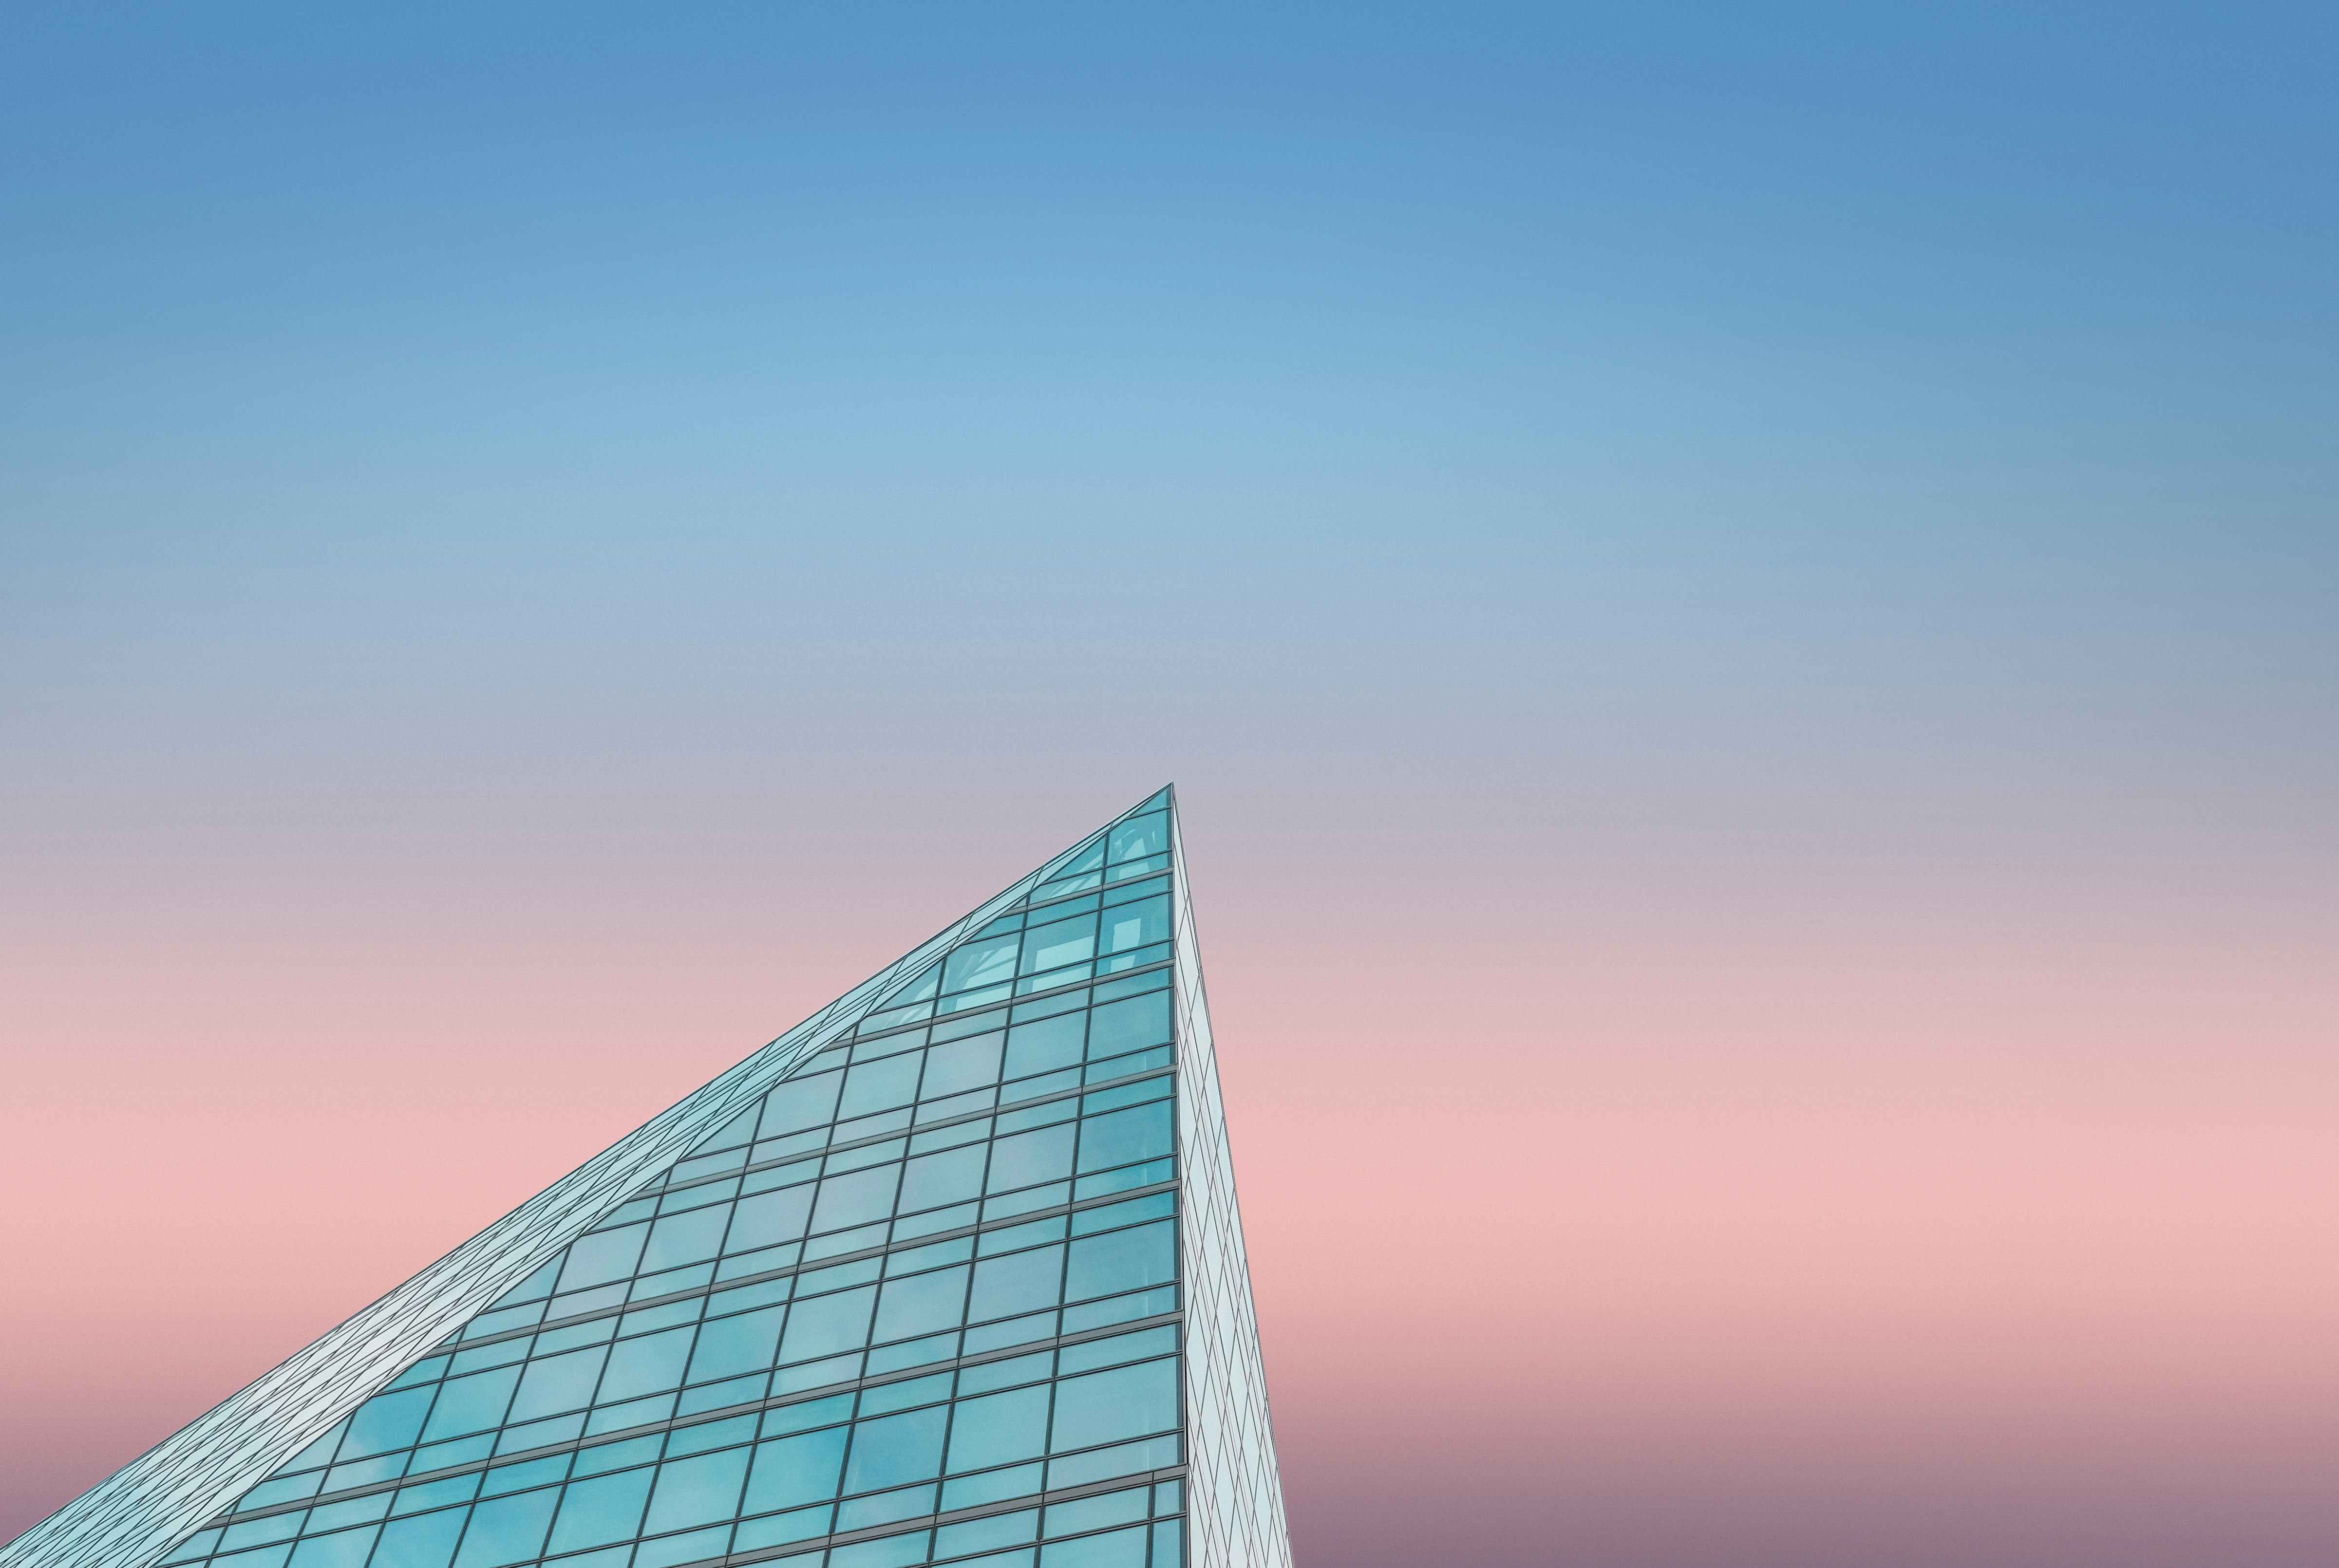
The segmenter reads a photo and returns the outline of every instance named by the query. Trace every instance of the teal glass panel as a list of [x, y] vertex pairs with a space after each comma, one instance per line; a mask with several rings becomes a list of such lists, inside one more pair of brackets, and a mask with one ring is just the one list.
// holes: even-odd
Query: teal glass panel
[[636, 1549], [632, 1568], [670, 1568], [674, 1565], [723, 1556], [727, 1551], [732, 1530], [726, 1525], [646, 1542]]
[[908, 1104], [915, 1098], [923, 1059], [914, 1054], [899, 1054], [850, 1068], [837, 1113], [840, 1119], [852, 1119]]
[[873, 1338], [882, 1342], [923, 1336], [959, 1326], [964, 1311], [970, 1270], [962, 1266], [890, 1280], [883, 1287], [877, 1311]]
[[612, 1405], [673, 1389], [680, 1384], [696, 1330], [686, 1326], [620, 1341], [612, 1348], [595, 1403]]
[[726, 1251], [740, 1253], [800, 1238], [804, 1233], [809, 1218], [814, 1189], [809, 1183], [743, 1198], [735, 1207], [733, 1223], [726, 1240]]
[[1127, 1191], [1170, 1180], [1175, 1176], [1175, 1161], [1168, 1158], [1081, 1178], [1074, 1186], [1074, 1198], [1083, 1200], [1106, 1196], [1115, 1192]]
[[1174, 1220], [1166, 1220], [1082, 1238], [1071, 1243], [1064, 1296], [1067, 1300], [1079, 1301], [1166, 1283], [1175, 1277], [1177, 1260]]
[[862, 1225], [891, 1214], [903, 1172], [900, 1166], [889, 1165], [823, 1179], [813, 1214], [812, 1230], [819, 1232]]
[[1005, 1039], [1004, 1031], [994, 1030], [965, 1039], [931, 1047], [926, 1053], [924, 1072], [920, 1084], [920, 1098], [934, 1100], [987, 1086], [999, 1079]]
[[704, 1261], [717, 1256], [730, 1216], [729, 1210], [720, 1208], [706, 1208], [661, 1218], [654, 1225], [638, 1267], [646, 1273]]
[[233, 1524], [228, 1528], [222, 1544], [224, 1550], [232, 1551], [288, 1539], [298, 1533], [306, 1519], [305, 1513], [297, 1511]]
[[614, 1471], [654, 1461], [659, 1457], [664, 1442], [662, 1435], [651, 1435], [619, 1442], [584, 1447], [577, 1452], [571, 1475], [578, 1478]]
[[737, 1513], [753, 1451], [744, 1446], [666, 1462], [659, 1467], [644, 1531], [656, 1533], [689, 1528], [732, 1518]]
[[970, 1320], [979, 1322], [1027, 1313], [1056, 1304], [1060, 1295], [1064, 1250], [1061, 1246], [1051, 1246], [982, 1261], [975, 1267], [968, 1311]]
[[831, 1423], [848, 1420], [853, 1414], [854, 1399], [852, 1395], [844, 1394], [820, 1399], [783, 1405], [766, 1412], [761, 1425], [762, 1435], [766, 1437], [807, 1430]]
[[936, 1532], [935, 1555], [941, 1558], [1028, 1543], [1037, 1539], [1039, 1511], [1027, 1509], [944, 1526]]
[[265, 1483], [244, 1494], [234, 1506], [240, 1511], [269, 1506], [310, 1496], [318, 1491], [324, 1478], [322, 1471], [311, 1471], [307, 1474]]
[[992, 1159], [985, 1190], [994, 1193], [1008, 1191], [1032, 1184], [1060, 1180], [1072, 1173], [1074, 1129], [1069, 1123], [998, 1139], [992, 1147]]
[[962, 1398], [976, 1394], [993, 1391], [1048, 1378], [1053, 1361], [1052, 1353], [1042, 1353], [982, 1363], [964, 1368], [959, 1375], [958, 1393]]
[[1011, 1080], [1076, 1064], [1081, 1058], [1091, 1014], [1073, 1011], [1029, 1023], [1019, 1023], [1008, 1031], [1002, 1074]]
[[1027, 975], [1081, 962], [1094, 955], [1098, 918], [1092, 913], [1082, 913], [1037, 925], [1023, 933], [1020, 971]]
[[547, 1489], [500, 1498], [476, 1505], [455, 1560], [454, 1568], [504, 1568], [531, 1560], [540, 1553], [559, 1498], [559, 1489]]
[[884, 1346], [869, 1352], [866, 1370], [870, 1376], [907, 1369], [950, 1358], [958, 1354], [959, 1340], [957, 1335], [946, 1333]]
[[775, 1359], [785, 1308], [775, 1307], [716, 1319], [702, 1327], [689, 1363], [686, 1382], [696, 1383], [723, 1379], [769, 1367]]
[[860, 1347], [866, 1340], [876, 1294], [873, 1286], [798, 1302], [791, 1311], [783, 1337], [780, 1360], [791, 1364]]
[[[830, 1533], [834, 1506], [823, 1505], [746, 1520], [735, 1529], [733, 1550], [742, 1553], [812, 1539]], [[787, 1563], [811, 1564], [817, 1562], [820, 1553], [816, 1552], [807, 1557], [791, 1556], [784, 1560]]]
[[1077, 1534], [1142, 1520], [1150, 1514], [1150, 1488], [1136, 1487], [1053, 1504], [1046, 1510], [1043, 1533], [1049, 1538]]
[[926, 1562], [931, 1532], [919, 1532], [833, 1548], [828, 1556], [829, 1568], [903, 1568]]
[[930, 1484], [855, 1497], [839, 1505], [835, 1527], [840, 1533], [864, 1530], [934, 1514], [936, 1487]]
[[767, 1139], [832, 1122], [843, 1081], [842, 1071], [831, 1071], [782, 1084], [770, 1094], [761, 1133]]
[[1047, 1543], [1040, 1552], [1040, 1568], [1146, 1568], [1147, 1529], [1141, 1526], [1071, 1540]]
[[952, 952], [944, 963], [942, 991], [946, 994], [983, 989], [1012, 975], [1021, 939], [1012, 934], [967, 942]]
[[[378, 1522], [388, 1514], [395, 1494], [390, 1491], [329, 1504], [311, 1511], [302, 1531], [309, 1534], [321, 1534], [356, 1524]], [[565, 1470], [565, 1457], [558, 1464]], [[549, 1478], [556, 1480], [560, 1477], [556, 1474]]]
[[948, 1407], [934, 1406], [858, 1423], [854, 1426], [844, 1489], [848, 1494], [933, 1479], [941, 1474], [944, 1433], [948, 1425]]
[[1083, 1174], [1160, 1157], [1170, 1153], [1175, 1132], [1172, 1102], [1160, 1101], [1084, 1119], [1081, 1124], [1080, 1172]]
[[838, 1425], [761, 1443], [753, 1451], [753, 1459], [743, 1510], [751, 1514], [794, 1508], [835, 1497], [851, 1429]]
[[1096, 1008], [1092, 1011], [1088, 1055], [1099, 1059], [1115, 1056], [1139, 1049], [1169, 1043], [1172, 1038], [1172, 1011], [1170, 992], [1153, 991]]
[[1177, 1434], [1171, 1433], [1131, 1443], [1086, 1451], [1050, 1461], [1047, 1485], [1054, 1490], [1144, 1473], [1179, 1463], [1179, 1440]]
[[559, 1288], [565, 1293], [607, 1283], [631, 1276], [648, 1236], [648, 1225], [637, 1224], [615, 1230], [600, 1232], [584, 1237], [572, 1246], [559, 1279]]
[[512, 1422], [524, 1422], [582, 1408], [589, 1404], [608, 1354], [607, 1346], [596, 1346], [540, 1358], [527, 1366], [508, 1416]]
[[1119, 1441], [1171, 1428], [1178, 1423], [1178, 1377], [1175, 1359], [1167, 1358], [1111, 1370], [1060, 1379], [1049, 1452], [1057, 1453]]
[[293, 1546], [290, 1541], [281, 1543], [246, 1551], [213, 1559], [217, 1568], [284, 1568]]
[[469, 1435], [500, 1425], [522, 1372], [515, 1366], [450, 1379], [440, 1386], [439, 1395], [421, 1435], [425, 1443]]
[[952, 1474], [1012, 1464], [1036, 1457], [1045, 1452], [1051, 1394], [1050, 1386], [1043, 1384], [957, 1402], [949, 1442], [948, 1468]]
[[345, 1461], [409, 1447], [419, 1434], [437, 1389], [428, 1386], [409, 1390], [378, 1395], [360, 1407], [353, 1417], [338, 1457]]
[[469, 1509], [456, 1508], [393, 1520], [382, 1528], [370, 1568], [448, 1568], [469, 1515]]
[[645, 1466], [570, 1483], [560, 1503], [548, 1550], [555, 1553], [582, 1550], [632, 1539], [639, 1533], [642, 1517], [656, 1472]]
[[1169, 814], [1164, 811], [1131, 817], [1110, 831], [1108, 860], [1111, 864], [1166, 853], [1169, 847]]
[[1058, 1371], [1064, 1376], [1170, 1353], [1178, 1348], [1178, 1328], [1172, 1324], [1150, 1329], [1068, 1346], [1060, 1353]]
[[400, 1486], [393, 1495], [390, 1510], [395, 1514], [419, 1514], [437, 1507], [446, 1507], [451, 1503], [470, 1503], [479, 1490], [479, 1474], [474, 1471], [471, 1474], [451, 1474], [441, 1482], [423, 1482], [420, 1486]]
[[1042, 1490], [1044, 1467], [1035, 1463], [948, 1479], [943, 1485], [940, 1509], [944, 1513], [1033, 1495]]

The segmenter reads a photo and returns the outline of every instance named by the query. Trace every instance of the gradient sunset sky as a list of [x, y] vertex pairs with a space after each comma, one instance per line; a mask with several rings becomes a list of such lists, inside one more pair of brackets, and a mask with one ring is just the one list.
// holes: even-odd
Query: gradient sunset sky
[[2339, 9], [2313, 5], [1160, 6], [936, 5], [14, 5], [0, 10], [0, 1539], [14, 1534], [620, 1135], [1161, 783], [1179, 784], [1298, 1562], [1326, 1568], [2330, 1568], [2339, 1533]]

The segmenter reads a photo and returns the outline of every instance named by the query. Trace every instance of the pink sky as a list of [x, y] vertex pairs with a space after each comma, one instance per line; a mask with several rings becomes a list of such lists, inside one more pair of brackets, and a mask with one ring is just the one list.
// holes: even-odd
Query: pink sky
[[[1612, 877], [1525, 885], [1456, 854], [1461, 829], [1421, 854], [1329, 852], [1290, 832], [1302, 798], [1251, 802], [1252, 821], [1189, 788], [1188, 833], [1297, 1543], [1310, 1564], [1564, 1561], [1626, 1566], [2303, 1563], [2333, 1537], [2339, 1185], [2329, 984], [2279, 923], [1988, 900], [1791, 881], [1767, 910], [1743, 877], [1708, 877], [1694, 902], [1633, 893]], [[1055, 847], [1026, 809], [923, 864], [856, 871], [865, 820], [786, 863], [606, 866], [607, 883], [309, 866], [242, 880], [220, 868], [89, 885], [17, 932], [33, 961], [10, 1005], [8, 1358], [0, 1396], [6, 1530], [25, 1525]]]

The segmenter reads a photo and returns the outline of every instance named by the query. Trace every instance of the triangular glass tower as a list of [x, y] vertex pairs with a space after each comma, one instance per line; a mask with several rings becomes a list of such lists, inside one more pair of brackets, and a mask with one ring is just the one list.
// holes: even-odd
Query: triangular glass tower
[[1207, 1009], [1171, 792], [1163, 790], [551, 1187], [1, 1550], [0, 1568], [1284, 1568], [1290, 1556]]

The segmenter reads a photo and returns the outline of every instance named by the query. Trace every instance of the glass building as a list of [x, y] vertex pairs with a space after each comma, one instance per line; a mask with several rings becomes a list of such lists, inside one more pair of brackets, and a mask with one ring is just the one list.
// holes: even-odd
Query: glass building
[[515, 1210], [0, 1551], [0, 1568], [598, 1568], [770, 1564], [775, 1568], [1284, 1568], [1289, 1551], [1207, 1009], [1171, 792], [1163, 791], [1051, 861]]

